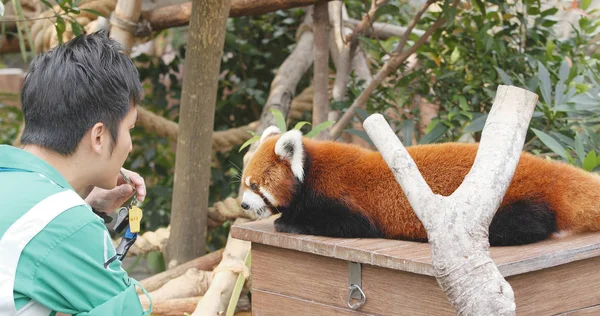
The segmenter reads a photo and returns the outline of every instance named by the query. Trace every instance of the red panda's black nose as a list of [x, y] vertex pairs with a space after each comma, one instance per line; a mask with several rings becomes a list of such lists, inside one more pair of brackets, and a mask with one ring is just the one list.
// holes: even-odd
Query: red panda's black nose
[[242, 202], [241, 205], [241, 207], [246, 210], [250, 209], [249, 208], [249, 205], [246, 203]]

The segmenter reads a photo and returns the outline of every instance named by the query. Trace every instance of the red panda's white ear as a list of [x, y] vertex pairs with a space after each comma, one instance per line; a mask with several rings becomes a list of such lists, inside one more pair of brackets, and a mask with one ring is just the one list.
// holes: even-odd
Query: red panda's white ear
[[263, 142], [264, 140], [270, 136], [280, 134], [281, 132], [281, 130], [276, 126], [272, 126], [274, 125], [267, 127], [263, 132], [260, 139], [259, 144]]
[[282, 158], [288, 160], [290, 163], [293, 174], [301, 182], [303, 182], [304, 176], [304, 150], [302, 140], [302, 134], [300, 130], [293, 129], [282, 135], [275, 145], [275, 153]]

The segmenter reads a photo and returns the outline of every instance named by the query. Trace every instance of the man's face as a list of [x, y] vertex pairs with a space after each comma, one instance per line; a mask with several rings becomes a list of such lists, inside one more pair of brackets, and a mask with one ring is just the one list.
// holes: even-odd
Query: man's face
[[103, 178], [102, 183], [103, 188], [108, 189], [114, 188], [117, 184], [120, 170], [132, 149], [132, 144], [130, 132], [135, 125], [137, 117], [137, 111], [135, 107], [131, 107], [130, 111], [121, 122], [117, 142], [112, 144], [112, 153], [110, 152], [110, 148], [107, 148], [106, 154], [102, 156], [105, 158], [105, 173], [101, 174]]

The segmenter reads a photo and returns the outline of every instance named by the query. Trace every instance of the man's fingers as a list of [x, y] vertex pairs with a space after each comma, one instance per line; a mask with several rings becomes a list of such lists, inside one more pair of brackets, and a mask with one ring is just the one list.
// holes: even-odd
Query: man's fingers
[[145, 180], [138, 174], [129, 170], [123, 168], [122, 170], [129, 178], [134, 186], [135, 186], [137, 194], [137, 198], [140, 202], [144, 201], [146, 194]]
[[120, 185], [117, 189], [118, 194], [123, 197], [127, 197], [127, 198], [131, 196], [133, 192], [133, 188], [128, 184], [127, 183]]

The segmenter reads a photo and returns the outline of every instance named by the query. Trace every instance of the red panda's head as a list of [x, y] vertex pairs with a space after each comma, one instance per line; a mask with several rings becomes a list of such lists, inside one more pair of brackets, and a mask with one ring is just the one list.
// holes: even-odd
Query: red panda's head
[[296, 185], [296, 181], [302, 182], [304, 178], [304, 150], [302, 142], [302, 133], [298, 130], [291, 130], [283, 134], [277, 127], [271, 126], [264, 131], [259, 142], [259, 146], [244, 170], [241, 180], [243, 194], [241, 204], [242, 208], [256, 213], [259, 218], [264, 218], [276, 212], [278, 207], [288, 206], [292, 199]]

